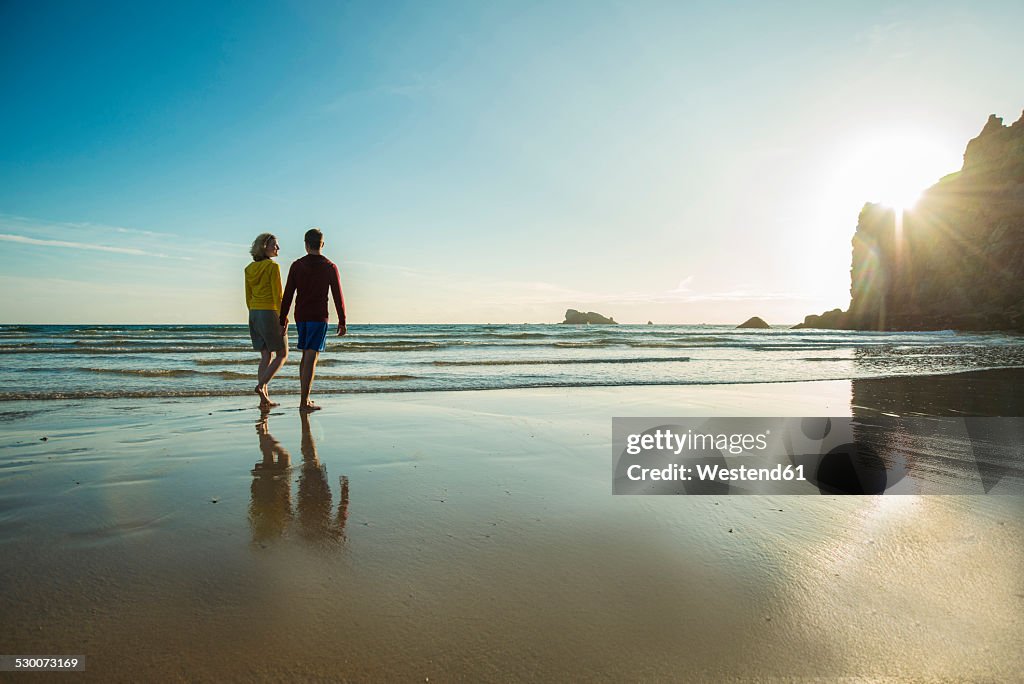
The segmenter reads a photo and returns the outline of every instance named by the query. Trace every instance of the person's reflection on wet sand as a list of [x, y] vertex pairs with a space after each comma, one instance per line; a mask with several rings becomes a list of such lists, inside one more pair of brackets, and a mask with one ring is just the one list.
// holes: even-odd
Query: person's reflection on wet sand
[[263, 457], [261, 462], [256, 463], [252, 471], [251, 500], [249, 511], [249, 519], [254, 543], [258, 543], [281, 537], [287, 527], [292, 516], [290, 481], [290, 455], [269, 432], [269, 410], [264, 410], [256, 424], [256, 430], [259, 440], [259, 447]]
[[299, 531], [302, 537], [313, 542], [328, 543], [339, 543], [345, 540], [344, 529], [348, 514], [349, 492], [349, 482], [346, 476], [340, 477], [340, 499], [336, 516], [332, 521], [332, 496], [328, 482], [326, 468], [319, 460], [314, 439], [311, 433], [309, 414], [302, 411], [300, 417], [302, 430], [301, 451], [303, 459], [298, 483], [298, 515]]

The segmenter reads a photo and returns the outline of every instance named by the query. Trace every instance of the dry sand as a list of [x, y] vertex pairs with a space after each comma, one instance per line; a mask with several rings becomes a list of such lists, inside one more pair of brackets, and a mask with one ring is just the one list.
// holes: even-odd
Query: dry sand
[[[703, 681], [736, 678], [759, 681], [833, 677], [1010, 681], [1024, 672], [1024, 506], [1019, 496], [810, 497], [615, 497], [611, 496], [611, 416], [841, 415], [874, 407], [955, 411], [957, 391], [942, 405], [914, 398], [920, 388], [885, 380], [764, 385], [534, 390], [323, 397], [325, 408], [304, 422], [293, 407], [276, 408], [265, 420], [237, 398], [0, 404], [0, 654], [84, 654], [88, 672], [59, 677], [100, 681], [340, 680], [437, 681]], [[991, 394], [1010, 386], [1002, 375]]]

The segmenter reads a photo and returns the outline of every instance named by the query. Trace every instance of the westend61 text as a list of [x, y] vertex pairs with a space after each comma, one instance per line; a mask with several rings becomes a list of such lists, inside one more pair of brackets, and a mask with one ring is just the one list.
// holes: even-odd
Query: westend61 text
[[659, 429], [651, 433], [631, 434], [626, 437], [626, 454], [635, 455], [648, 450], [671, 451], [678, 456], [684, 449], [692, 451], [716, 449], [735, 454], [756, 449], [763, 450], [767, 448], [767, 440], [770, 430], [760, 434], [721, 434], [699, 433], [688, 430], [684, 433], [677, 433], [667, 429]]
[[752, 468], [745, 466], [733, 468], [725, 468], [717, 465], [699, 464], [690, 467], [679, 464], [671, 464], [663, 468], [647, 468], [634, 464], [627, 469], [627, 477], [633, 481], [690, 481], [695, 480], [707, 482], [712, 481], [805, 481], [803, 465], [777, 465], [772, 468]]

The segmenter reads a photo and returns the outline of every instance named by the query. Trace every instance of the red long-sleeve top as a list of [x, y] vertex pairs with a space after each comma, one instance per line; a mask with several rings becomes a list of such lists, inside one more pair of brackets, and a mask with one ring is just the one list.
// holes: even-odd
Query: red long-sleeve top
[[280, 322], [284, 325], [291, 307], [293, 295], [295, 298], [295, 322], [325, 322], [329, 321], [328, 308], [328, 290], [332, 296], [340, 323], [346, 323], [344, 300], [341, 288], [339, 271], [336, 265], [324, 256], [317, 254], [308, 254], [291, 264], [283, 293], [280, 314]]

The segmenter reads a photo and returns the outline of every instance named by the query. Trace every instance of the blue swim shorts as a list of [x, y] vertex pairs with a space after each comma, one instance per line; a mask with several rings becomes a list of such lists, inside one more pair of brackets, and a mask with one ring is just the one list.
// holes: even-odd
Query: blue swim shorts
[[312, 350], [320, 352], [325, 351], [328, 322], [301, 322], [296, 322], [298, 337], [298, 349], [303, 350]]

